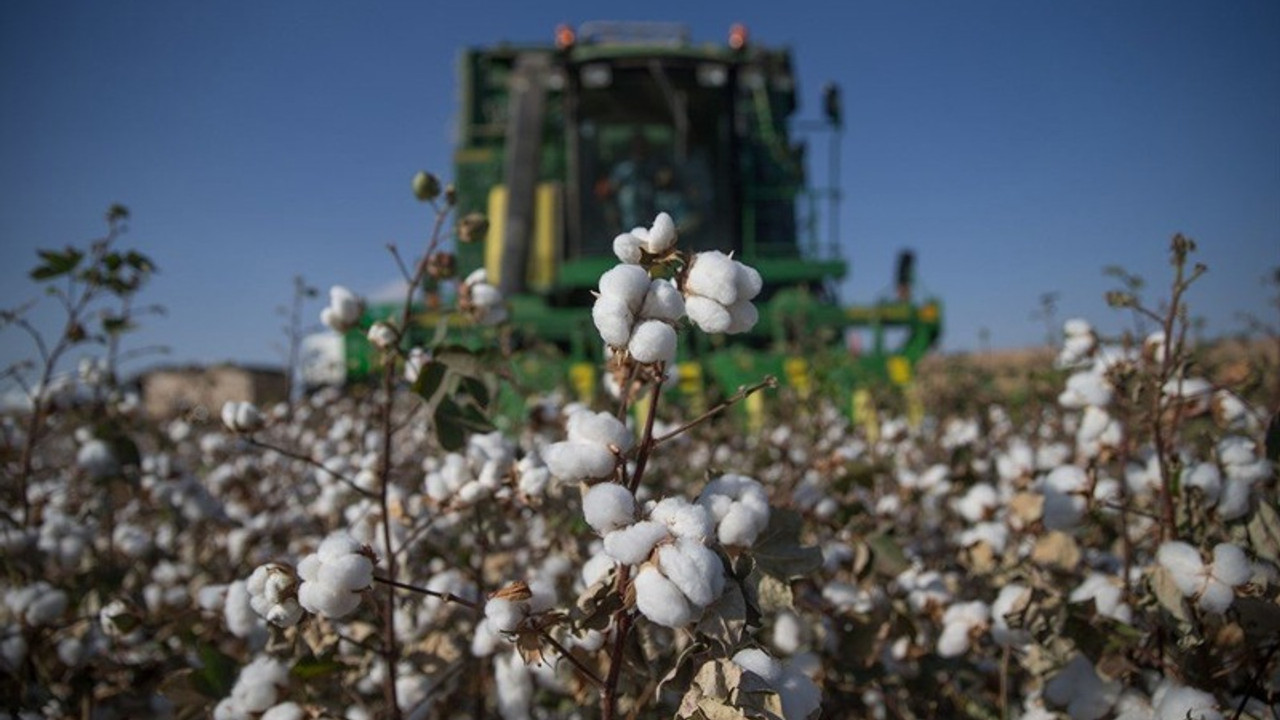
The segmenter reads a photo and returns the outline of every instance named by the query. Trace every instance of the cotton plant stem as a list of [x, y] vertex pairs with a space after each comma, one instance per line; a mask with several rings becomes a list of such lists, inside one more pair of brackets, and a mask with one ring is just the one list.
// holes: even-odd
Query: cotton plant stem
[[252, 446], [279, 453], [284, 456], [310, 465], [328, 474], [335, 479], [366, 498], [375, 498], [376, 494], [360, 487], [351, 479], [334, 471], [315, 459], [301, 453], [260, 440], [251, 435], [246, 435], [245, 440]]
[[446, 602], [457, 604], [472, 610], [478, 611], [481, 607], [477, 603], [448, 592], [441, 592], [375, 575], [373, 581], [392, 587], [436, 598]]
[[[397, 559], [392, 538], [390, 508], [391, 462], [393, 428], [392, 423], [395, 359], [394, 355], [388, 354], [384, 357], [382, 423], [382, 451], [379, 460], [379, 500], [381, 509], [384, 551], [387, 568], [387, 579], [395, 583], [397, 575]], [[385, 699], [388, 706], [388, 716], [396, 720], [401, 717], [396, 688], [396, 667], [398, 660], [398, 651], [395, 627], [395, 592], [386, 592], [384, 626], [384, 659], [386, 670], [383, 686]]]
[[675, 438], [692, 428], [699, 425], [753, 394], [765, 388], [777, 388], [777, 378], [770, 375], [763, 380], [751, 386], [740, 388], [734, 395], [723, 401], [696, 418], [673, 430], [654, 439], [653, 444], [658, 445]]

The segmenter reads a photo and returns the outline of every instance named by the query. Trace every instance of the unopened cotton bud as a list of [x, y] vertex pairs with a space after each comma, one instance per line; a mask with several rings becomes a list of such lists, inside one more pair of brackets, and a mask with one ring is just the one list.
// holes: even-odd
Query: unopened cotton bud
[[674, 328], [665, 322], [654, 320], [645, 320], [635, 327], [627, 347], [632, 357], [639, 362], [646, 364], [675, 361], [677, 338]]

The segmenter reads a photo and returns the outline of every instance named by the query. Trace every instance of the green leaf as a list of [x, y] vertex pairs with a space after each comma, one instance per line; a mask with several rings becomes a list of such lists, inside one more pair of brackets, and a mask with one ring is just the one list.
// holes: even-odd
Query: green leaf
[[293, 677], [304, 680], [308, 680], [326, 677], [344, 669], [344, 665], [336, 660], [316, 658], [302, 658], [291, 668], [290, 673]]
[[800, 539], [803, 522], [802, 516], [794, 510], [772, 507], [768, 525], [750, 551], [759, 570], [774, 577], [785, 580], [815, 572], [821, 567], [822, 559], [821, 552], [816, 546], [802, 546]]
[[908, 568], [910, 564], [902, 550], [892, 538], [883, 532], [868, 538], [867, 543], [873, 554], [873, 565], [877, 572], [886, 577], [895, 577]]
[[30, 278], [37, 280], [45, 280], [60, 276], [74, 271], [84, 256], [84, 252], [69, 247], [61, 252], [46, 250], [37, 250], [38, 254], [44, 262], [30, 272]]
[[463, 377], [459, 383], [458, 390], [471, 396], [474, 400], [477, 406], [482, 409], [487, 409], [490, 401], [490, 394], [488, 389], [484, 382], [476, 378], [470, 377]]
[[201, 644], [197, 652], [202, 665], [192, 679], [195, 687], [201, 694], [213, 699], [220, 699], [229, 695], [234, 684], [236, 672], [236, 663], [232, 658], [211, 645]]
[[432, 402], [442, 383], [447, 373], [447, 367], [443, 364], [433, 360], [427, 362], [421, 369], [412, 387], [414, 393], [428, 403]]

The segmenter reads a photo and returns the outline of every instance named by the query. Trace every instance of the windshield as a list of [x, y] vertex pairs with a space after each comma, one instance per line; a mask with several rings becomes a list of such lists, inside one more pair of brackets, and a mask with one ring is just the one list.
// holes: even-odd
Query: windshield
[[657, 212], [664, 211], [672, 215], [680, 232], [682, 247], [697, 249], [733, 246], [733, 190], [729, 184], [731, 149], [731, 113], [724, 66], [653, 60], [634, 60], [630, 66], [619, 62], [585, 64], [579, 70], [577, 160], [578, 188], [582, 225], [577, 245], [581, 256], [610, 254], [615, 235], [639, 226], [648, 227]]

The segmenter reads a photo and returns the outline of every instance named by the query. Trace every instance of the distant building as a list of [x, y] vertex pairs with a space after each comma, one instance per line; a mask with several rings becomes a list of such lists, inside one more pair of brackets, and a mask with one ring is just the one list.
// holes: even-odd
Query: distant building
[[186, 367], [154, 369], [142, 375], [140, 382], [145, 411], [152, 417], [169, 417], [192, 412], [216, 418], [227, 401], [248, 401], [264, 407], [287, 399], [287, 380], [281, 369], [224, 365], [217, 365], [210, 367]]

